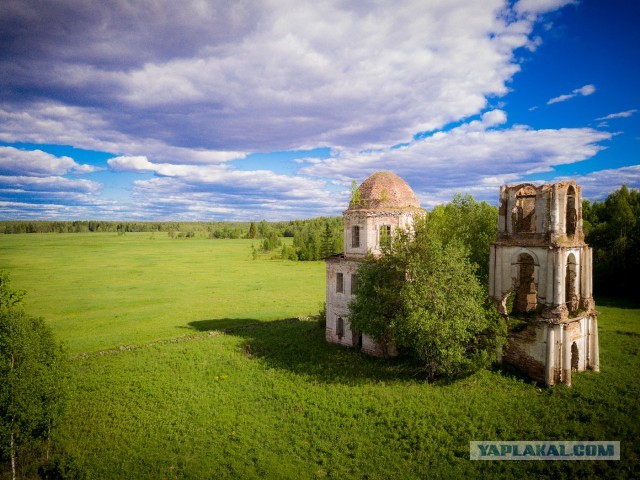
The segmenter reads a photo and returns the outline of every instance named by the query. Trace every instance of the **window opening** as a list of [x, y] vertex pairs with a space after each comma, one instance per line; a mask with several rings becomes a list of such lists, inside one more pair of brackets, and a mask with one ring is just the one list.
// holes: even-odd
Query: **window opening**
[[534, 188], [529, 186], [527, 186], [520, 189], [516, 194], [516, 204], [512, 210], [512, 224], [515, 233], [535, 233], [535, 212], [536, 192]]
[[534, 280], [535, 266], [533, 258], [529, 255], [524, 253], [519, 255], [518, 260], [518, 269], [519, 273], [513, 307], [513, 313], [527, 313], [533, 311], [537, 308], [537, 287]]
[[567, 262], [565, 280], [565, 302], [569, 312], [573, 312], [577, 311], [579, 303], [579, 298], [576, 287], [577, 269], [577, 265], [575, 257], [572, 252], [567, 258]]
[[344, 320], [340, 317], [338, 317], [336, 324], [336, 335], [341, 339], [344, 335]]
[[358, 226], [353, 226], [352, 229], [352, 248], [359, 248], [360, 246], [360, 227]]
[[576, 192], [573, 186], [570, 186], [567, 191], [566, 218], [566, 234], [571, 236], [575, 235], [577, 224]]
[[389, 225], [381, 225], [379, 229], [379, 245], [381, 246], [385, 246], [389, 245], [391, 238], [391, 226]]
[[339, 293], [343, 293], [344, 291], [344, 277], [343, 273], [337, 273], [336, 280], [336, 292]]

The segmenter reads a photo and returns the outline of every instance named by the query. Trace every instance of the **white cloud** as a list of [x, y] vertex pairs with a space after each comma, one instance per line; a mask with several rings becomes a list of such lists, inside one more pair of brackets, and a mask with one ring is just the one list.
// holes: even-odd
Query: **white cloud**
[[[612, 192], [620, 188], [624, 182], [628, 188], [640, 189], [640, 165], [632, 165], [634, 166], [623, 167], [616, 169], [608, 169], [592, 172], [588, 174], [572, 177], [578, 184], [582, 186], [584, 198], [592, 200], [603, 200]], [[565, 180], [564, 176], [557, 179], [557, 181]]]
[[159, 161], [167, 160], [187, 164], [215, 164], [243, 158], [247, 155], [243, 152], [226, 150], [215, 150], [204, 148], [175, 146], [156, 139], [143, 137], [117, 131], [117, 126], [112, 126], [103, 118], [103, 114], [94, 109], [66, 106], [52, 102], [37, 102], [29, 105], [25, 108], [2, 108], [0, 103], [0, 141], [9, 142], [26, 142], [40, 144], [50, 144], [71, 145], [89, 150], [117, 153], [126, 151], [128, 155], [148, 155]]
[[147, 156], [121, 156], [108, 160], [107, 162], [111, 170], [115, 172], [134, 172], [139, 173], [153, 171], [154, 167], [152, 163], [148, 161]]
[[595, 120], [600, 121], [604, 121], [612, 119], [621, 118], [627, 118], [631, 116], [637, 112], [637, 110], [635, 109], [631, 109], [626, 111], [610, 114], [603, 117], [596, 118]]
[[46, 177], [18, 176], [0, 176], [0, 188], [4, 192], [10, 191], [17, 192], [27, 192], [31, 191], [48, 192], [54, 192], [61, 195], [66, 195], [73, 192], [84, 193], [98, 193], [101, 189], [102, 185], [96, 182], [85, 180], [70, 179], [58, 176]]
[[553, 98], [548, 101], [547, 106], [552, 104], [566, 101], [577, 96], [588, 96], [594, 93], [596, 90], [594, 85], [589, 84], [574, 90], [569, 94], [564, 94]]
[[577, 3], [576, 0], [520, 0], [514, 5], [514, 10], [521, 15], [532, 14], [537, 15], [546, 13], [560, 8], [568, 4]]
[[338, 201], [335, 193], [328, 189], [324, 180], [311, 179], [301, 176], [287, 176], [267, 170], [242, 171], [232, 169], [224, 165], [180, 165], [168, 163], [152, 163], [145, 157], [118, 157], [108, 161], [110, 168], [117, 172], [154, 173], [158, 177], [134, 182], [134, 196], [137, 202], [130, 207], [134, 217], [147, 215], [148, 218], [173, 218], [191, 220], [221, 216], [227, 219], [243, 220], [260, 218], [283, 219], [316, 216], [339, 211], [346, 200], [346, 190], [338, 195], [343, 201]]
[[504, 183], [516, 181], [526, 175], [552, 171], [554, 166], [578, 162], [591, 157], [604, 148], [598, 143], [613, 137], [610, 133], [587, 128], [548, 130], [536, 130], [521, 125], [503, 129], [492, 129], [494, 122], [501, 123], [507, 119], [495, 111], [483, 115], [483, 121], [470, 122], [448, 131], [437, 132], [426, 138], [415, 141], [404, 147], [366, 152], [350, 151], [335, 151], [335, 157], [302, 167], [298, 173], [326, 178], [337, 178], [345, 182], [355, 179], [361, 181], [376, 170], [392, 170], [407, 180], [425, 204], [430, 206], [434, 201], [449, 200], [455, 192], [473, 192], [493, 199], [495, 188]]
[[[530, 37], [536, 19], [517, 16], [503, 0], [435, 2], [407, 0], [363, 4], [338, 0], [318, 2], [277, 1], [267, 2], [213, 2], [203, 8], [201, 2], [156, 2], [153, 8], [90, 0], [79, 5], [75, 15], [53, 3], [46, 6], [48, 22], [42, 21], [42, 5], [31, 0], [24, 0], [20, 8], [33, 14], [12, 19], [4, 27], [30, 48], [20, 65], [7, 63], [3, 84], [10, 93], [3, 109], [14, 115], [0, 127], [0, 140], [66, 144], [124, 155], [145, 155], [153, 161], [211, 163], [243, 157], [243, 152], [299, 149], [328, 145], [349, 148], [377, 147], [409, 140], [416, 132], [431, 130], [478, 113], [487, 106], [487, 97], [507, 94], [507, 82], [521, 69], [513, 51], [540, 42]], [[73, 40], [50, 27], [54, 21], [72, 22], [84, 41]], [[45, 92], [49, 113], [18, 92], [32, 91]], [[555, 1], [540, 8], [519, 4], [522, 12], [544, 12], [560, 7], [567, 2]], [[131, 23], [131, 14], [136, 18], [136, 29], [124, 28]], [[66, 105], [70, 96], [77, 100], [76, 106]], [[27, 31], [36, 32], [27, 38], [20, 33]], [[221, 159], [211, 158], [219, 150]]]
[[82, 174], [83, 173], [89, 173], [99, 170], [91, 165], [79, 164], [71, 158], [66, 156], [58, 157], [39, 150], [22, 150], [11, 147], [6, 147], [0, 146], [0, 175], [19, 175], [40, 176], [63, 175], [70, 173]]

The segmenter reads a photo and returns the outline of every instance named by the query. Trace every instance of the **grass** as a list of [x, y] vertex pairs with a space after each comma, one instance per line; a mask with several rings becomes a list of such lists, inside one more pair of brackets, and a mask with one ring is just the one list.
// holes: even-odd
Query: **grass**
[[[462, 379], [427, 383], [406, 361], [373, 359], [353, 350], [326, 343], [317, 322], [290, 320], [295, 314], [311, 312], [324, 295], [323, 265], [249, 259], [249, 242], [171, 240], [105, 237], [104, 241], [115, 255], [100, 262], [125, 271], [140, 270], [142, 278], [152, 275], [140, 256], [163, 253], [167, 267], [177, 279], [194, 278], [192, 289], [206, 297], [207, 288], [200, 287], [212, 265], [224, 265], [236, 273], [241, 285], [224, 291], [248, 299], [240, 305], [223, 299], [207, 313], [160, 309], [161, 320], [148, 313], [143, 328], [127, 325], [141, 316], [142, 309], [116, 325], [125, 330], [116, 336], [104, 331], [99, 340], [83, 338], [90, 331], [98, 334], [105, 326], [89, 328], [101, 316], [72, 325], [65, 323], [64, 308], [81, 309], [75, 302], [89, 302], [61, 280], [75, 276], [58, 272], [59, 302], [50, 309], [59, 313], [53, 322], [60, 338], [74, 337], [71, 385], [72, 399], [67, 420], [57, 433], [56, 448], [75, 460], [93, 478], [272, 478], [276, 479], [349, 478], [637, 478], [640, 474], [640, 405], [640, 309], [618, 308], [613, 301], [599, 307], [601, 373], [586, 372], [572, 376], [573, 387], [542, 388], [507, 369], [484, 370]], [[622, 461], [470, 462], [469, 440], [620, 440]], [[95, 238], [83, 236], [24, 237], [19, 249], [27, 260], [29, 248], [47, 258], [51, 268], [63, 268], [51, 258], [66, 258], [66, 268], [85, 279], [85, 291], [103, 291], [100, 278], [83, 273], [83, 268], [96, 268], [79, 244], [95, 247]], [[257, 270], [266, 281], [279, 276], [283, 270], [291, 272], [283, 281], [292, 288], [286, 297], [273, 297], [273, 305], [263, 311], [259, 305], [270, 297], [252, 301], [247, 290]], [[46, 294], [47, 284], [32, 274], [42, 270], [10, 267], [16, 288], [38, 287]], [[119, 309], [123, 312], [140, 301], [124, 289]], [[213, 257], [197, 263], [180, 263], [206, 253]], [[155, 302], [168, 295], [170, 283], [156, 292]], [[64, 243], [74, 243], [75, 255], [64, 255]], [[49, 256], [45, 241], [61, 250]], [[153, 278], [145, 289], [152, 302]], [[40, 303], [40, 313], [48, 317], [46, 303]], [[30, 289], [30, 311], [37, 295]], [[305, 298], [304, 281], [311, 292]], [[105, 306], [94, 311], [110, 312]]]
[[241, 317], [263, 321], [314, 314], [324, 298], [324, 263], [318, 262], [252, 261], [250, 253], [251, 240], [170, 239], [166, 234], [130, 233], [122, 236], [112, 233], [94, 234], [48, 234], [0, 235], [0, 269], [10, 271], [14, 287], [26, 290], [28, 294], [26, 300], [28, 313], [46, 318], [58, 336], [66, 342], [72, 352], [91, 352], [130, 343], [136, 344], [185, 335], [188, 322], [227, 318], [231, 321]]

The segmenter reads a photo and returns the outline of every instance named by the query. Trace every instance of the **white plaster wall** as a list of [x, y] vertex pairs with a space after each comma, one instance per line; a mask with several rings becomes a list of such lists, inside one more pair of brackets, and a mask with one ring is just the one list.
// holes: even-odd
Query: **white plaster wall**
[[[368, 252], [367, 245], [368, 240], [367, 237], [366, 218], [364, 215], [351, 213], [347, 214], [345, 211], [344, 220], [344, 251], [347, 256], [351, 255], [361, 257], [362, 257]], [[358, 247], [353, 247], [352, 244], [353, 240], [352, 233], [353, 231], [352, 226], [360, 226], [360, 242]]]
[[[348, 345], [354, 344], [351, 329], [348, 320], [349, 310], [348, 305], [352, 298], [351, 291], [351, 287], [352, 275], [357, 272], [358, 262], [342, 258], [344, 259], [332, 259], [326, 262], [326, 298], [327, 306], [326, 329], [325, 336], [327, 341]], [[342, 338], [339, 338], [336, 333], [337, 321], [338, 317], [342, 317], [344, 321], [344, 334]], [[343, 273], [343, 292], [336, 292], [337, 282], [337, 273]]]
[[[374, 211], [348, 211], [344, 213], [344, 250], [346, 256], [363, 257], [369, 252], [375, 255], [380, 253], [380, 234], [379, 230], [382, 225], [387, 225], [391, 226], [391, 236], [398, 228], [407, 229], [413, 225], [413, 212], [407, 212], [398, 210], [394, 211]], [[360, 227], [360, 246], [355, 249], [352, 245], [353, 240], [352, 235], [353, 232], [352, 227], [356, 225]]]

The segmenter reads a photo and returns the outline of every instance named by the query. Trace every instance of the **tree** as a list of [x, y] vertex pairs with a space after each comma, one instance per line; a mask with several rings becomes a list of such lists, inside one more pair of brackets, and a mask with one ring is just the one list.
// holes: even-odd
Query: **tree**
[[487, 365], [494, 360], [505, 334], [504, 320], [498, 316], [488, 301], [485, 290], [476, 276], [475, 267], [469, 258], [468, 250], [461, 241], [447, 238], [446, 232], [440, 230], [440, 224], [428, 221], [428, 217], [415, 221], [414, 236], [400, 230], [389, 245], [384, 248], [379, 259], [368, 255], [358, 271], [358, 291], [355, 299], [350, 305], [350, 322], [352, 327], [369, 335], [385, 348], [391, 343], [407, 351], [420, 362], [429, 378], [458, 375]]
[[[355, 298], [349, 305], [350, 315], [349, 320], [352, 328], [367, 334], [376, 340], [381, 346], [386, 356], [388, 348], [394, 341], [392, 326], [395, 318], [403, 314], [403, 304], [399, 294], [406, 282], [406, 262], [401, 253], [400, 242], [394, 242], [393, 247], [389, 246], [385, 247], [382, 255], [378, 259], [369, 253], [357, 270], [358, 286]], [[406, 246], [403, 242], [402, 247]]]
[[470, 195], [464, 195], [456, 194], [451, 202], [445, 205], [436, 206], [428, 215], [426, 220], [429, 224], [430, 234], [438, 236], [445, 246], [452, 241], [460, 242], [467, 250], [470, 262], [476, 265], [476, 274], [482, 285], [488, 285], [490, 244], [495, 241], [497, 235], [498, 213], [497, 208], [485, 202], [478, 202]]
[[66, 356], [59, 345], [55, 342], [52, 332], [42, 319], [29, 316], [22, 310], [20, 303], [22, 292], [16, 292], [11, 287], [7, 273], [0, 273], [0, 442], [1, 454], [10, 458], [13, 478], [16, 479], [16, 470], [19, 457], [26, 447], [37, 446], [50, 439], [53, 430], [62, 417], [66, 396]]
[[640, 268], [640, 191], [635, 189], [629, 190], [625, 184], [619, 189], [611, 193], [604, 202], [583, 202], [583, 227], [586, 237], [586, 242], [593, 248], [594, 280], [594, 290], [597, 294], [624, 297], [637, 302], [637, 293], [640, 286], [637, 273]]
[[251, 222], [248, 233], [247, 238], [255, 239], [257, 236], [257, 228], [255, 222]]
[[329, 222], [326, 222], [324, 231], [322, 235], [322, 258], [328, 258], [334, 254], [333, 247], [333, 233], [329, 224]]

